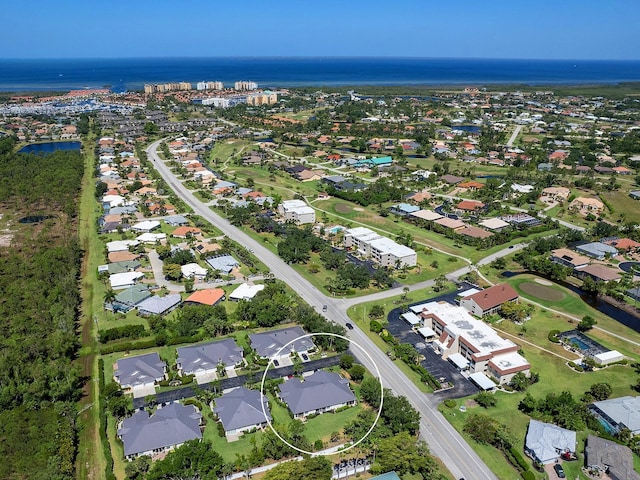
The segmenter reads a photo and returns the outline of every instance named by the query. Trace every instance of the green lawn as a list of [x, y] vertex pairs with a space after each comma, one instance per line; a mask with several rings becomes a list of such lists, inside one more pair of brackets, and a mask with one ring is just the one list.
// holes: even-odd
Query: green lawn
[[326, 413], [308, 420], [305, 425], [305, 433], [312, 445], [317, 439], [321, 440], [327, 445], [330, 441], [330, 437], [333, 432], [337, 432], [341, 433], [343, 428], [349, 423], [354, 420], [363, 408], [357, 405], [337, 413]]
[[610, 219], [616, 221], [623, 215], [625, 223], [630, 222], [640, 223], [640, 202], [629, 197], [628, 192], [621, 190], [608, 192], [600, 192], [601, 197], [608, 201], [611, 205], [614, 211], [609, 216]]
[[[551, 301], [541, 300], [522, 291], [519, 287], [522, 283], [534, 282], [537, 277], [529, 274], [522, 274], [507, 280], [518, 292], [522, 297], [531, 299], [550, 308], [558, 310], [580, 318], [589, 314], [597, 320], [597, 326], [607, 331], [633, 340], [637, 342], [639, 338], [636, 332], [589, 306], [575, 293], [565, 288], [555, 284], [549, 288], [565, 293], [564, 299], [557, 301]], [[536, 325], [540, 324], [539, 331], [533, 336], [543, 342], [547, 342], [545, 337], [551, 329], [567, 330], [575, 328], [575, 323], [570, 322], [568, 318], [549, 312], [542, 312], [540, 307], [536, 307], [536, 313], [532, 321], [526, 322], [527, 337], [531, 336], [528, 329], [537, 329]], [[640, 347], [608, 334], [598, 329], [593, 329], [588, 334], [606, 347], [617, 350], [626, 355], [636, 359], [640, 358]], [[545, 334], [544, 329], [548, 329]]]

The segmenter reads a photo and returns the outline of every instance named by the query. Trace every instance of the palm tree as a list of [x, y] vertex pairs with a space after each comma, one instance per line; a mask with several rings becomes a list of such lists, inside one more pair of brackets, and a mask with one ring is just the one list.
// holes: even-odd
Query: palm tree
[[110, 304], [114, 302], [116, 298], [116, 294], [115, 293], [112, 289], [109, 289], [105, 292], [104, 297], [104, 302]]

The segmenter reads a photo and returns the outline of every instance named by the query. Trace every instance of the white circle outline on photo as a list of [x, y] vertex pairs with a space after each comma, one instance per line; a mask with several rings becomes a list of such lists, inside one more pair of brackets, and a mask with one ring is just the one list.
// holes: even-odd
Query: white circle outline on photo
[[267, 372], [275, 359], [284, 349], [293, 343], [305, 338], [309, 338], [315, 336], [330, 336], [344, 339], [358, 347], [368, 358], [374, 367], [381, 387], [380, 404], [376, 418], [369, 429], [362, 438], [348, 447], [332, 453], [320, 453], [307, 451], [291, 444], [280, 436], [270, 421], [265, 408], [265, 402], [261, 401], [262, 411], [270, 428], [277, 437], [285, 444], [291, 448], [303, 454], [307, 454], [313, 456], [327, 456], [345, 452], [355, 447], [368, 437], [376, 425], [380, 418], [383, 406], [384, 389], [380, 372], [377, 365], [367, 351], [361, 345], [345, 336], [332, 333], [318, 332], [320, 333], [311, 333], [295, 338], [284, 345], [271, 357], [262, 377], [260, 389], [260, 393], [262, 397], [266, 398], [264, 391], [264, 386]]

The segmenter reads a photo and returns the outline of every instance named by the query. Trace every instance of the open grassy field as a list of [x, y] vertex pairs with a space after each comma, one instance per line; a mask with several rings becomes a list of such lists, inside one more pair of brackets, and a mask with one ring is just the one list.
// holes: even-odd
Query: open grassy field
[[640, 201], [632, 199], [628, 194], [628, 192], [619, 190], [620, 191], [606, 192], [601, 192], [600, 196], [608, 202], [612, 207], [614, 211], [608, 216], [611, 220], [615, 221], [619, 220], [621, 215], [623, 215], [624, 223], [633, 222], [640, 223]]

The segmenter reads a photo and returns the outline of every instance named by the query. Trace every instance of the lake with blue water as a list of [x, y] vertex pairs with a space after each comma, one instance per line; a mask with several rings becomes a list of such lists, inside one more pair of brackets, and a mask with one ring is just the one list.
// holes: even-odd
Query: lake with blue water
[[63, 150], [67, 151], [69, 150], [80, 151], [82, 144], [78, 141], [63, 141], [59, 142], [53, 142], [35, 143], [24, 146], [18, 152], [21, 153], [48, 154], [58, 150]]

